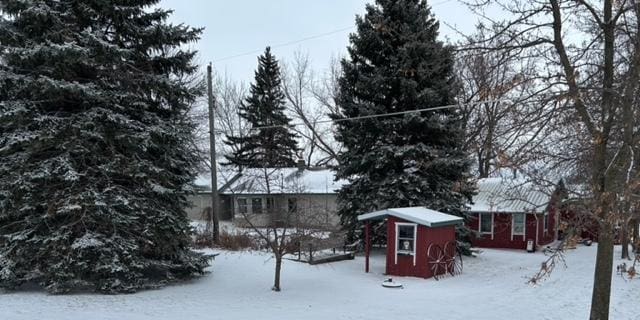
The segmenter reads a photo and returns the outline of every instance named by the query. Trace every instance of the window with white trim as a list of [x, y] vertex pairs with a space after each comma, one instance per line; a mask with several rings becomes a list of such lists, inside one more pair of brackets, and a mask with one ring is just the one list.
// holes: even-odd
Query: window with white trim
[[412, 224], [396, 223], [397, 233], [397, 254], [402, 255], [415, 255], [415, 250], [416, 224]]
[[243, 214], [247, 214], [248, 212], [248, 206], [247, 199], [245, 198], [238, 198], [237, 201], [237, 209], [238, 213]]
[[550, 222], [550, 214], [547, 212], [545, 212], [543, 222], [544, 229], [544, 233], [548, 233], [548, 230]]
[[293, 214], [297, 213], [298, 209], [298, 203], [297, 198], [288, 198], [287, 205], [288, 213]]
[[274, 213], [275, 207], [275, 198], [271, 197], [267, 197], [269, 198], [266, 198], [266, 205], [267, 213]]
[[523, 213], [515, 213], [513, 214], [512, 215], [512, 235], [524, 235], [525, 233], [525, 214]]
[[252, 214], [258, 214], [263, 213], [263, 208], [264, 210], [263, 203], [263, 199], [261, 198], [252, 198], [251, 201], [251, 210]]
[[482, 234], [492, 234], [492, 232], [493, 218], [491, 213], [483, 213], [479, 214], [479, 232]]

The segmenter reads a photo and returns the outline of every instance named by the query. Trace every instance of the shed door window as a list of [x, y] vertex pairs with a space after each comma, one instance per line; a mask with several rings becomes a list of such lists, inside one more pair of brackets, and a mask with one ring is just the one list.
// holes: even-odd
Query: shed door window
[[415, 236], [416, 226], [409, 224], [407, 225], [398, 225], [397, 236], [397, 244], [398, 246], [397, 250], [398, 254], [404, 254], [413, 255], [415, 251]]
[[521, 213], [517, 214], [512, 214], [512, 219], [513, 225], [512, 234], [515, 235], [524, 235], [525, 231], [525, 215]]
[[491, 234], [492, 232], [492, 214], [481, 214], [479, 215], [480, 223], [480, 233], [485, 234]]

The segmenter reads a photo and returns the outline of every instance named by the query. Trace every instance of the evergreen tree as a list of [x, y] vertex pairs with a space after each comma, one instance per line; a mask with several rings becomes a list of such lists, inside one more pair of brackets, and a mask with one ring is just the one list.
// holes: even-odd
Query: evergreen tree
[[142, 288], [157, 287], [170, 281], [200, 275], [207, 264], [205, 257], [189, 250], [190, 228], [185, 214], [186, 196], [195, 175], [196, 157], [192, 146], [193, 126], [186, 113], [202, 90], [184, 80], [197, 71], [192, 62], [195, 53], [181, 50], [180, 45], [198, 40], [201, 29], [165, 23], [171, 11], [152, 8], [159, 0], [66, 0], [1, 0], [0, 5], [0, 287], [12, 289], [28, 282], [36, 283], [55, 294], [79, 288], [108, 293], [131, 292]]
[[251, 129], [246, 136], [227, 136], [227, 144], [236, 146], [234, 153], [226, 156], [229, 163], [242, 167], [256, 168], [271, 167], [290, 167], [295, 165], [297, 149], [296, 137], [287, 126], [290, 124], [291, 119], [285, 115], [285, 96], [281, 86], [281, 75], [277, 60], [271, 53], [270, 47], [267, 47], [264, 54], [258, 58], [259, 62], [255, 75], [255, 82], [251, 85], [250, 94], [240, 108], [239, 115], [250, 124]]
[[[451, 214], [462, 216], [473, 193], [473, 187], [469, 180], [470, 163], [462, 147], [464, 137], [459, 110], [451, 108], [402, 115], [336, 122], [337, 132], [336, 139], [345, 146], [339, 157], [338, 178], [348, 179], [349, 183], [340, 190], [338, 198], [339, 212], [343, 226], [354, 238], [359, 227], [356, 216], [371, 211], [392, 207], [423, 206]], [[336, 100], [341, 112], [335, 119], [397, 112], [455, 104], [456, 81], [453, 70], [454, 63], [452, 48], [437, 40], [438, 25], [425, 1], [415, 0], [376, 0], [375, 5], [367, 5], [364, 17], [356, 17], [357, 32], [350, 36], [349, 59], [342, 59], [343, 72], [339, 80], [339, 92]]]

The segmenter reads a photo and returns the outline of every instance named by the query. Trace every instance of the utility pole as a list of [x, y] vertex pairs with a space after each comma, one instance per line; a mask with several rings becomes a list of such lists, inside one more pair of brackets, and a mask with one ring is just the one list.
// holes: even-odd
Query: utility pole
[[207, 85], [209, 120], [210, 151], [211, 181], [211, 196], [212, 210], [211, 214], [212, 232], [213, 243], [218, 244], [220, 235], [219, 234], [219, 194], [217, 186], [217, 174], [216, 151], [215, 129], [214, 118], [215, 100], [214, 100], [212, 84], [212, 66], [211, 63], [207, 66]]

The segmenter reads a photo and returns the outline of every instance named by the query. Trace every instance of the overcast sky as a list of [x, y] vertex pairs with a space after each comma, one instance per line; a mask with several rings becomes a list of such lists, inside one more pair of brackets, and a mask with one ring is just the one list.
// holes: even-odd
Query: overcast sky
[[[301, 51], [309, 54], [314, 69], [319, 72], [326, 70], [332, 56], [345, 56], [348, 43], [348, 34], [354, 31], [355, 15], [364, 13], [365, 4], [372, 1], [361, 0], [171, 0], [162, 0], [160, 6], [176, 11], [170, 20], [175, 23], [184, 23], [196, 27], [206, 27], [202, 39], [193, 47], [200, 52], [199, 61], [203, 64], [212, 61], [217, 72], [226, 73], [235, 80], [252, 81], [257, 62], [256, 58], [264, 49], [269, 44], [278, 59], [287, 61], [292, 59], [294, 52]], [[467, 9], [456, 0], [429, 1], [437, 18], [465, 32], [471, 31], [477, 20]], [[447, 26], [441, 23], [441, 36], [456, 40], [459, 36]], [[294, 41], [315, 36], [319, 37], [290, 45], [281, 45]]]

